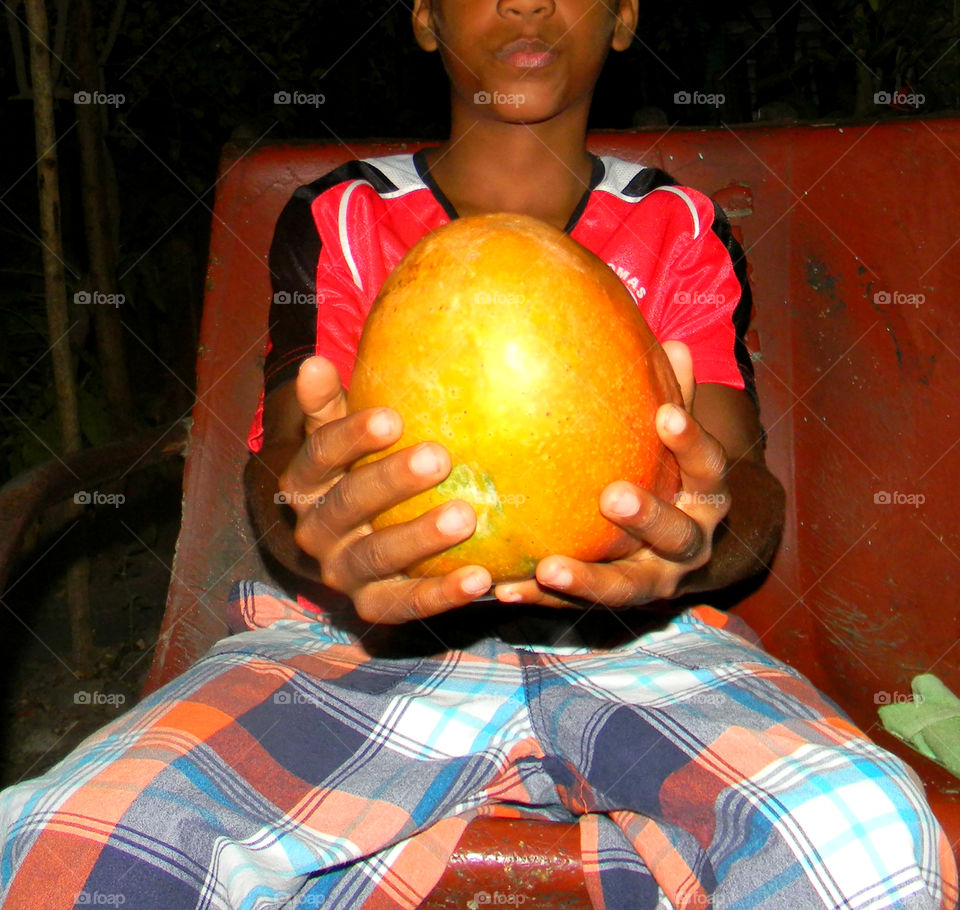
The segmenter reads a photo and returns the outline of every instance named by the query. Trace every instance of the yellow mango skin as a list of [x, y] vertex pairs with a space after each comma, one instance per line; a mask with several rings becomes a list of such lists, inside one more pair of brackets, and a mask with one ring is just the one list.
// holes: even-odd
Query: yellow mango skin
[[466, 500], [477, 513], [477, 530], [468, 540], [408, 568], [410, 576], [441, 575], [464, 565], [483, 565], [496, 582], [530, 578], [539, 559], [556, 553], [587, 561], [613, 559], [627, 552], [630, 539], [599, 512], [599, 494], [612, 481], [626, 479], [671, 502], [680, 485], [676, 460], [656, 436], [655, 412], [664, 401], [683, 404], [671, 366], [626, 288], [603, 261], [552, 226], [523, 215], [495, 214], [457, 219], [420, 240], [387, 279], [365, 322], [348, 396], [350, 412], [385, 405], [398, 411], [404, 421], [403, 437], [386, 451], [357, 461], [357, 466], [418, 442], [437, 441], [449, 449], [454, 467], [446, 481], [376, 516], [375, 530], [412, 519], [450, 499]]

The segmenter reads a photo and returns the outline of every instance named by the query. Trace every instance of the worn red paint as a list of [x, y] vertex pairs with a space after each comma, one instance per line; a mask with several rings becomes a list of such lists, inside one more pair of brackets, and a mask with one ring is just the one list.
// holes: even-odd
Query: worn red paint
[[[595, 134], [589, 142], [593, 152], [643, 160], [710, 194], [728, 209], [748, 250], [756, 308], [750, 338], [769, 441], [768, 461], [789, 492], [787, 532], [769, 578], [737, 607], [773, 653], [795, 665], [845, 708], [864, 730], [916, 767], [952, 842], [960, 844], [960, 785], [947, 773], [889, 738], [876, 724], [878, 698], [906, 695], [913, 675], [930, 670], [960, 692], [960, 616], [951, 604], [960, 574], [960, 502], [948, 452], [960, 435], [956, 390], [960, 387], [960, 312], [949, 294], [960, 285], [960, 257], [951, 253], [960, 194], [954, 171], [960, 151], [960, 119], [912, 119], [871, 126], [780, 127]], [[151, 690], [189, 666], [225, 630], [222, 613], [232, 579], [264, 572], [241, 501], [246, 432], [258, 396], [269, 290], [266, 255], [276, 216], [294, 188], [347, 159], [409, 150], [420, 143], [309, 144], [264, 147], [252, 153], [227, 149], [218, 186], [202, 332], [204, 356], [198, 359], [198, 397], [185, 480], [184, 519], [165, 621], [148, 685]], [[499, 871], [516, 835], [506, 844], [470, 847], [470, 877], [493, 864]], [[524, 843], [542, 833], [556, 844], [556, 830], [545, 823], [523, 822]], [[894, 494], [925, 494], [923, 508], [894, 502]], [[924, 294], [923, 305], [903, 305], [893, 294]]]

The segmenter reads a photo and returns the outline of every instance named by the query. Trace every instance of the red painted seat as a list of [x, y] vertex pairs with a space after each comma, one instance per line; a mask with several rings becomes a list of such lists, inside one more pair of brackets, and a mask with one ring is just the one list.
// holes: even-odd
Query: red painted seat
[[[950, 471], [960, 440], [960, 310], [950, 295], [960, 284], [960, 266], [954, 222], [960, 199], [956, 170], [960, 149], [960, 119], [917, 120], [868, 125], [592, 134], [589, 148], [665, 168], [679, 180], [713, 195], [726, 210], [748, 249], [756, 307], [749, 343], [754, 357], [772, 468], [785, 484], [789, 499], [787, 532], [769, 577], [734, 608], [759, 632], [768, 650], [802, 670], [879, 742], [906, 758], [923, 777], [932, 804], [956, 848], [960, 842], [960, 783], [888, 736], [877, 726], [877, 704], [907, 697], [914, 674], [932, 671], [960, 692], [960, 616], [949, 593], [960, 576], [960, 499]], [[182, 672], [224, 633], [223, 606], [233, 579], [267, 573], [243, 507], [241, 473], [247, 457], [245, 439], [259, 392], [270, 288], [265, 260], [276, 217], [293, 190], [347, 159], [412, 149], [419, 144], [367, 142], [346, 145], [312, 143], [225, 150], [216, 201], [198, 367], [198, 393], [186, 467], [183, 523], [164, 623], [147, 688], [152, 689]], [[515, 871], [515, 888], [533, 888], [545, 855], [554, 869], [549, 886], [553, 906], [582, 906], [577, 828], [536, 822], [475, 821], [429, 905], [459, 905], [478, 890], [494, 891], [507, 861]]]

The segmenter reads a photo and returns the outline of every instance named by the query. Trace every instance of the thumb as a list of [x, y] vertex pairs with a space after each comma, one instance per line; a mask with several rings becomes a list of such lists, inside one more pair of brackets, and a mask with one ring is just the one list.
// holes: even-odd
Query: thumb
[[332, 362], [322, 357], [315, 356], [307, 359], [301, 365], [296, 382], [296, 394], [299, 405], [304, 415], [304, 429], [307, 436], [330, 421], [347, 416], [347, 401], [337, 369]]
[[661, 345], [669, 360], [679, 384], [685, 408], [689, 412], [692, 406], [696, 388], [693, 371], [692, 358], [688, 346], [682, 342], [674, 340], [668, 340]]

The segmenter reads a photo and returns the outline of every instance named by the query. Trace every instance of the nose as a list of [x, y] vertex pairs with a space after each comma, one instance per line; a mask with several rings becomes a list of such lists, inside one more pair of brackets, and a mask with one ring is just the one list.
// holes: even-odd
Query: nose
[[531, 18], [546, 18], [553, 14], [555, 6], [554, 0], [498, 0], [498, 14], [505, 18], [511, 18], [523, 20]]

